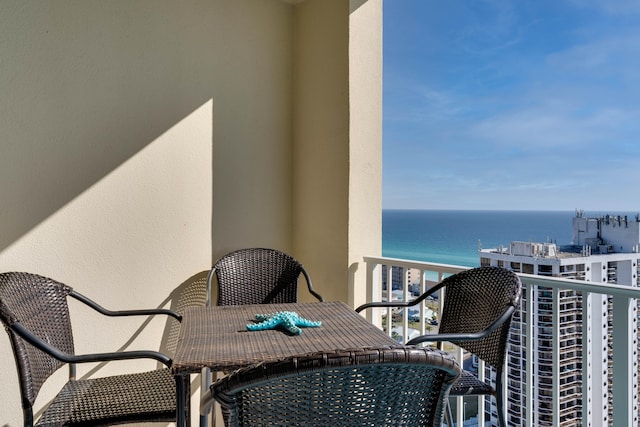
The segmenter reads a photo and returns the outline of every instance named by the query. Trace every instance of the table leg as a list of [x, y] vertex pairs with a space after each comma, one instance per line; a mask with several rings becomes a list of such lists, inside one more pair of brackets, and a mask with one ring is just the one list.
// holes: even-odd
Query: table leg
[[[200, 394], [202, 399], [205, 393], [208, 393], [211, 382], [211, 371], [207, 368], [203, 368], [201, 372], [201, 389]], [[208, 427], [208, 422], [209, 414], [204, 414], [200, 413], [200, 427]], [[215, 426], [215, 415], [213, 415], [212, 420], [212, 426]], [[213, 408], [212, 411], [213, 414]]]

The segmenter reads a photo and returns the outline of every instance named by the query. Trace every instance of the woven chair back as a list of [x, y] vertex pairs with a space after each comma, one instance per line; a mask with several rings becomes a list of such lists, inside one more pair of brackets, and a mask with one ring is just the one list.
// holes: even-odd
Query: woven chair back
[[302, 266], [296, 259], [285, 253], [273, 249], [257, 248], [249, 248], [236, 251], [228, 254], [219, 259], [214, 266], [218, 285], [218, 305], [231, 305], [297, 302], [298, 294], [298, 279], [303, 270]]
[[66, 296], [71, 292], [71, 288], [48, 278], [33, 274], [12, 272], [0, 274], [0, 317], [9, 336], [17, 365], [23, 408], [32, 407], [42, 385], [63, 363], [29, 344], [12, 331], [9, 327], [17, 322], [54, 347], [65, 353], [74, 354], [74, 344]]
[[[517, 308], [521, 294], [521, 287], [520, 280], [516, 274], [508, 270], [496, 267], [481, 267], [458, 273], [443, 280], [445, 296], [438, 334], [452, 333], [472, 333], [483, 329], [495, 321], [504, 313], [506, 308], [512, 306]], [[455, 342], [456, 344], [479, 357], [501, 372], [504, 364], [505, 354], [512, 316], [488, 336], [480, 340]]]
[[446, 398], [451, 385], [459, 374], [460, 368], [451, 356], [437, 350], [409, 347], [398, 348], [347, 350], [301, 356], [238, 371], [213, 385], [212, 389], [215, 398], [221, 403], [226, 426], [238, 426], [279, 425], [313, 427], [368, 426], [440, 426], [444, 412]]

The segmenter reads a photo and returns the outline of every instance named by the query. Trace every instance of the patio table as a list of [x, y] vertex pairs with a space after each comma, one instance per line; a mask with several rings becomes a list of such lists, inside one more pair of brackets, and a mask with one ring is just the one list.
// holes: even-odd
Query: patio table
[[[346, 304], [341, 302], [313, 302], [305, 303], [269, 304], [207, 307], [190, 307], [185, 310], [171, 371], [178, 377], [198, 373], [204, 368], [209, 368], [213, 371], [228, 371], [265, 361], [273, 361], [292, 356], [328, 350], [375, 346], [395, 346], [400, 344], [368, 321]], [[292, 311], [309, 320], [322, 322], [320, 327], [302, 328], [301, 335], [292, 335], [279, 329], [272, 329], [257, 331], [248, 331], [245, 325], [253, 323], [256, 314], [268, 314], [280, 311]], [[179, 426], [185, 426], [184, 417], [179, 417]]]

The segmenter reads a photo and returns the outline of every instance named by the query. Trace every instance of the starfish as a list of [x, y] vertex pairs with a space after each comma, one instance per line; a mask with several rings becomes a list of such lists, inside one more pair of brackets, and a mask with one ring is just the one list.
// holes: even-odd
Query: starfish
[[299, 335], [303, 331], [298, 327], [317, 327], [321, 326], [321, 321], [312, 321], [302, 318], [296, 312], [284, 311], [268, 314], [255, 314], [255, 320], [260, 323], [247, 324], [247, 330], [254, 331], [270, 329], [276, 329], [277, 327], [281, 327], [285, 329], [293, 335]]

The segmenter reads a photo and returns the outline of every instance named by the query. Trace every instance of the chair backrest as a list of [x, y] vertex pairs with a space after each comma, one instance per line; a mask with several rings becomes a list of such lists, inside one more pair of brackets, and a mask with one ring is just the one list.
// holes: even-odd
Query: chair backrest
[[218, 283], [218, 300], [217, 305], [231, 305], [297, 302], [298, 294], [298, 278], [302, 272], [309, 283], [309, 279], [301, 263], [291, 256], [278, 250], [261, 248], [251, 248], [234, 251], [219, 259], [213, 266], [212, 271], [215, 275]]
[[66, 296], [71, 292], [71, 288], [54, 280], [33, 274], [12, 272], [0, 274], [0, 319], [9, 335], [18, 371], [23, 408], [31, 408], [43, 383], [64, 363], [52, 357], [28, 343], [12, 330], [11, 326], [18, 322], [32, 333], [56, 348], [69, 354], [74, 354], [74, 344]]
[[261, 364], [240, 370], [216, 382], [212, 387], [213, 397], [221, 403], [226, 426], [282, 425], [311, 427], [316, 426], [386, 426], [395, 425], [418, 426], [441, 426], [448, 391], [461, 370], [452, 356], [438, 350], [412, 347], [386, 348], [336, 351], [289, 358], [281, 361]]
[[[480, 267], [461, 272], [447, 278], [442, 281], [445, 294], [442, 315], [439, 324], [438, 334], [459, 333], [469, 333], [481, 331], [496, 321], [507, 312], [513, 312], [518, 306], [521, 295], [521, 281], [515, 273], [506, 269], [497, 267]], [[512, 316], [510, 316], [487, 336], [481, 339], [466, 341], [456, 341], [457, 345], [476, 355], [501, 372], [504, 364], [508, 337]]]

